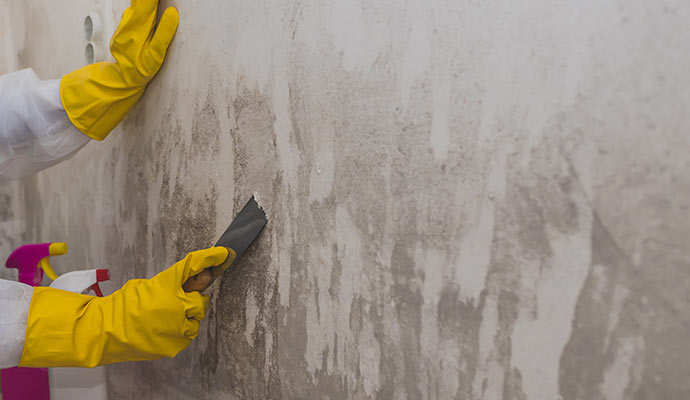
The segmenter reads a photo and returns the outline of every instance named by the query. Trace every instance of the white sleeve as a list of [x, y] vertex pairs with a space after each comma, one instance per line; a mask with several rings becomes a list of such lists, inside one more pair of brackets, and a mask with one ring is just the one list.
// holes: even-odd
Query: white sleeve
[[0, 280], [0, 327], [0, 369], [13, 367], [18, 364], [22, 354], [24, 345], [24, 340], [29, 309], [33, 294], [33, 287], [21, 283], [3, 280]]
[[19, 179], [49, 167], [68, 158], [91, 140], [79, 131], [70, 121], [60, 100], [60, 80], [40, 81], [31, 68], [0, 76], [0, 179]]

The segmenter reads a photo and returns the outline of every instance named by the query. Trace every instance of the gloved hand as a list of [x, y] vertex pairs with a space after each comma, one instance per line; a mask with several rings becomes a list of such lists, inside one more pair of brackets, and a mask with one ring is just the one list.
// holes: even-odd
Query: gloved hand
[[131, 5], [123, 14], [121, 21], [111, 40], [110, 49], [116, 63], [104, 62], [89, 65], [64, 76], [61, 81], [60, 94], [63, 106], [72, 123], [86, 135], [96, 140], [103, 140], [121, 121], [142, 95], [148, 82], [157, 74], [163, 62], [169, 45], [176, 31], [179, 21], [179, 15], [176, 9], [171, 7], [165, 10], [155, 31], [158, 0], [131, 0]]
[[229, 255], [228, 250], [222, 247], [214, 247], [209, 249], [193, 252], [171, 267], [148, 280], [131, 280], [110, 296], [95, 297], [44, 287], [35, 287], [29, 311], [23, 352], [19, 365], [23, 367], [92, 367], [125, 361], [139, 361], [175, 356], [189, 345], [198, 334], [199, 324], [204, 317], [209, 306], [209, 298], [197, 292], [186, 293], [182, 288], [183, 282], [210, 267], [222, 265]]

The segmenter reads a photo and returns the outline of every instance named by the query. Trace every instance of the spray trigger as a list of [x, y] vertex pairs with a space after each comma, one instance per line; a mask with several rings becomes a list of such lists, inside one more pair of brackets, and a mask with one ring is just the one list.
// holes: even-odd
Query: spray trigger
[[96, 274], [97, 282], [90, 286], [88, 290], [92, 290], [96, 295], [98, 297], [104, 297], [103, 293], [98, 283], [101, 282], [110, 280], [110, 271], [107, 269], [100, 269], [96, 270]]

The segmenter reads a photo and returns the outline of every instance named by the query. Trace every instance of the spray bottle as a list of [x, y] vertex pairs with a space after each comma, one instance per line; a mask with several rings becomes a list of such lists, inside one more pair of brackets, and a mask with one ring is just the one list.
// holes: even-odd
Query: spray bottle
[[[18, 269], [18, 281], [31, 286], [40, 286], [44, 273], [54, 280], [58, 277], [50, 266], [49, 257], [67, 254], [68, 249], [66, 243], [43, 243], [24, 245], [19, 247], [10, 255], [6, 262], [6, 268]], [[0, 377], [2, 385], [2, 395], [4, 400], [50, 400], [49, 379], [48, 369], [14, 367], [16, 368], [5, 369], [0, 372]]]

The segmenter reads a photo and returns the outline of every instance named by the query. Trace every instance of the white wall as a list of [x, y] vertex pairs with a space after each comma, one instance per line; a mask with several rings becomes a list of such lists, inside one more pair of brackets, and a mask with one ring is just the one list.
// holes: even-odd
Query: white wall
[[[58, 268], [89, 265], [113, 268], [115, 282], [156, 273], [191, 250], [211, 245], [251, 194], [259, 195], [271, 218], [267, 231], [214, 292], [214, 310], [197, 341], [176, 360], [122, 365], [109, 369], [111, 398], [225, 398], [636, 399], [684, 399], [690, 396], [687, 334], [690, 323], [689, 287], [690, 179], [689, 3], [670, 0], [467, 2], [437, 0], [255, 1], [185, 1], [164, 1], [179, 8], [182, 22], [165, 66], [131, 116], [103, 143], [91, 144], [70, 161], [24, 183], [3, 188], [5, 218], [15, 231], [4, 231], [11, 245], [37, 240], [68, 240], [72, 250]], [[0, 10], [23, 10], [26, 31], [18, 61], [47, 77], [58, 76], [81, 64], [81, 46], [74, 46], [82, 17], [60, 2], [4, 0]]]

